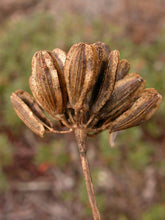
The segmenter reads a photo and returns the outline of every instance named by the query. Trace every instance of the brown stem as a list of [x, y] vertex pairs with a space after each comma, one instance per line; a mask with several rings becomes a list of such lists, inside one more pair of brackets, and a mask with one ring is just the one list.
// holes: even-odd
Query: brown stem
[[94, 189], [91, 177], [90, 170], [88, 163], [88, 161], [86, 155], [86, 139], [87, 135], [86, 135], [85, 131], [84, 131], [80, 129], [76, 129], [75, 132], [75, 134], [78, 145], [80, 155], [81, 163], [85, 179], [86, 189], [87, 187], [88, 196], [92, 211], [94, 220], [101, 220], [99, 211], [97, 205], [95, 196]]

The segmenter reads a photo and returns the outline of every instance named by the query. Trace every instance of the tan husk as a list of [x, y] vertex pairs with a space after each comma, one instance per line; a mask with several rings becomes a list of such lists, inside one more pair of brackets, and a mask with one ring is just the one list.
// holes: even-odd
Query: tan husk
[[59, 66], [62, 72], [63, 70], [64, 72], [64, 66], [66, 58], [66, 53], [62, 50], [58, 48], [55, 48], [52, 52], [52, 53], [55, 57], [56, 61], [57, 61]]
[[72, 46], [67, 55], [66, 61], [65, 63], [64, 72], [69, 100], [70, 105], [76, 112], [81, 110], [88, 111], [89, 109], [89, 99], [90, 101], [92, 91], [97, 78], [98, 73], [97, 68], [98, 70], [97, 63], [98, 65], [97, 53], [95, 47], [91, 45], [83, 43], [79, 43]]
[[38, 105], [30, 95], [26, 92], [21, 90], [17, 90], [14, 94], [13, 92], [11, 96], [11, 101], [13, 105], [15, 111], [20, 119], [35, 133], [41, 137], [43, 137], [44, 133], [49, 130], [46, 128], [52, 128], [52, 124], [48, 118], [44, 115], [42, 111]]
[[128, 73], [130, 69], [130, 65], [128, 61], [125, 59], [121, 59], [123, 60], [120, 60], [118, 65], [116, 77], [116, 81], [117, 81], [125, 77]]
[[32, 76], [31, 76], [29, 81], [30, 87], [34, 96], [37, 101], [43, 108], [46, 111], [53, 117], [56, 117], [57, 114], [62, 114], [64, 110], [66, 105], [67, 97], [66, 88], [63, 73], [59, 66], [57, 61], [56, 61], [55, 57], [51, 52], [47, 51], [39, 51], [34, 54], [32, 61]]
[[100, 111], [99, 116], [100, 119], [108, 119], [109, 121], [114, 119], [115, 118], [123, 112], [136, 100], [140, 93], [144, 88], [144, 81], [141, 76], [135, 73], [133, 73], [122, 79], [117, 82], [116, 82], [114, 90], [111, 96], [107, 102], [104, 106]]
[[112, 132], [122, 130], [131, 127], [136, 126], [150, 119], [151, 117], [155, 112], [158, 108], [161, 102], [162, 98], [160, 94], [154, 89], [148, 88], [150, 89], [145, 89], [140, 95], [139, 97], [130, 108], [115, 120], [110, 126], [110, 131]]
[[94, 103], [92, 107], [92, 114], [96, 114], [103, 106], [110, 97], [115, 85], [117, 69], [119, 60], [119, 51], [115, 50], [113, 51], [111, 51], [109, 55], [106, 70], [102, 73], [101, 71], [102, 76], [101, 77], [101, 85], [99, 86], [99, 90], [97, 94], [96, 95]]

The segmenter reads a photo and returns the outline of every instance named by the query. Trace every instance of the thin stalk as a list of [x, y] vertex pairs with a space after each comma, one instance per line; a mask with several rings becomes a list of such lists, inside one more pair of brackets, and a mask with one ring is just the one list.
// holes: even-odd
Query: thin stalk
[[86, 153], [86, 138], [87, 136], [84, 130], [78, 129], [76, 129], [75, 132], [75, 134], [79, 150], [81, 162], [82, 167], [84, 176], [85, 178], [85, 182], [88, 195], [88, 197], [92, 211], [93, 217], [94, 220], [101, 220], [99, 211], [97, 205], [95, 196], [94, 189], [90, 172], [90, 168], [89, 167], [87, 158]]

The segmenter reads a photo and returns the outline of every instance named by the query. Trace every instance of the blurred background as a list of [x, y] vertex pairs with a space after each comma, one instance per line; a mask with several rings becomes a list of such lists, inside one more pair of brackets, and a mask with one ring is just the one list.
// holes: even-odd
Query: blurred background
[[[98, 41], [102, 41], [109, 45], [111, 49], [118, 49], [122, 58], [128, 59], [131, 64], [131, 72], [138, 72], [146, 81], [146, 87], [155, 87], [163, 96], [165, 92], [165, 0], [97, 0], [93, 1], [87, 0], [80, 1], [74, 0], [0, 0], [0, 112], [0, 220], [91, 220], [91, 213], [81, 169], [80, 160], [73, 134], [63, 135], [48, 135], [42, 139], [31, 132], [16, 115], [10, 102], [10, 94], [17, 89], [22, 89], [29, 92], [28, 78], [31, 74], [31, 59], [35, 51], [45, 49], [51, 50], [57, 47], [67, 51], [72, 44], [81, 41], [91, 43]], [[158, 111], [150, 121], [139, 127], [129, 129], [120, 133], [116, 140], [114, 149], [110, 149], [108, 141], [108, 135], [106, 131], [95, 137], [88, 140], [88, 153], [98, 204], [103, 220], [165, 220], [165, 214], [165, 101], [164, 99]]]

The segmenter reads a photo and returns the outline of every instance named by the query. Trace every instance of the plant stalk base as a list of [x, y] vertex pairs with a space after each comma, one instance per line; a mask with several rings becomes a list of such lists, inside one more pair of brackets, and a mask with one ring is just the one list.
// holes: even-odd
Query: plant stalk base
[[89, 200], [92, 211], [93, 217], [94, 220], [101, 220], [99, 211], [97, 205], [95, 196], [94, 189], [90, 172], [90, 170], [86, 154], [87, 149], [86, 148], [86, 142], [87, 136], [84, 130], [76, 129], [75, 132], [75, 134], [79, 150], [81, 162], [82, 167], [85, 180], [85, 182], [87, 190]]

